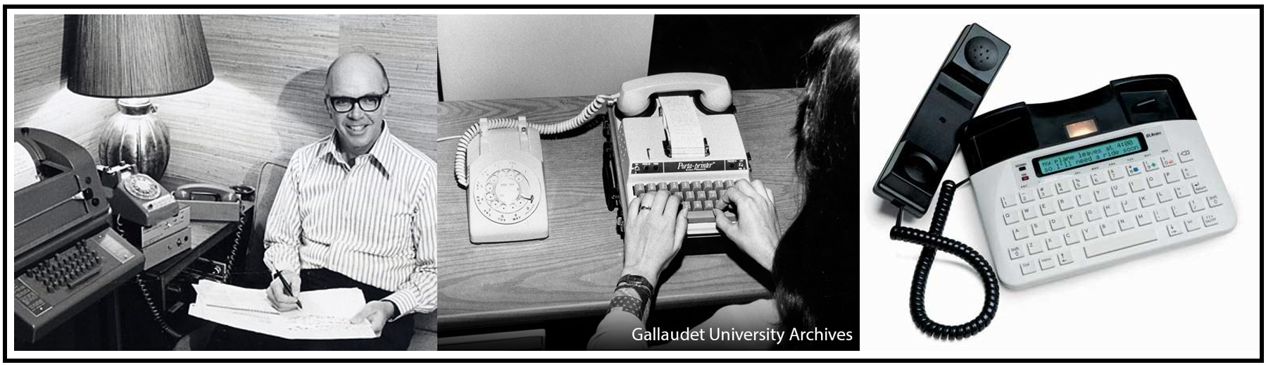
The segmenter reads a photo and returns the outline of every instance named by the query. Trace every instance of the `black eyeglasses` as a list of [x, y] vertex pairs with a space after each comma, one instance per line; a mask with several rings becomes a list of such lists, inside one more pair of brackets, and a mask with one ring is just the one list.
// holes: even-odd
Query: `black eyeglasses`
[[377, 110], [381, 105], [383, 99], [387, 93], [385, 92], [380, 95], [368, 95], [357, 98], [347, 97], [327, 97], [328, 101], [336, 112], [343, 113], [351, 111], [354, 105], [358, 105], [365, 112], [372, 112]]

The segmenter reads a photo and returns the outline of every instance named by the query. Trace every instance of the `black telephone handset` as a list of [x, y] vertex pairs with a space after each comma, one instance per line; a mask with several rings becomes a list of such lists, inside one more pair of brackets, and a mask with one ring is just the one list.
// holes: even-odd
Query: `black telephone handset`
[[[976, 23], [964, 28], [888, 160], [873, 189], [874, 193], [898, 207], [896, 224], [890, 231], [890, 239], [923, 245], [912, 282], [910, 305], [912, 319], [922, 332], [937, 339], [960, 339], [972, 336], [988, 326], [996, 314], [1000, 289], [999, 280], [986, 259], [971, 247], [942, 235], [955, 190], [966, 182], [943, 181], [940, 186], [941, 191], [930, 227], [927, 231], [901, 226], [903, 211], [919, 217], [925, 214], [937, 189], [936, 182], [943, 177], [957, 148], [959, 132], [974, 115], [1011, 47]], [[943, 325], [929, 318], [926, 312], [924, 297], [928, 275], [938, 250], [960, 257], [978, 272], [985, 287], [985, 301], [979, 314], [971, 321], [957, 325]]]
[[204, 183], [192, 183], [178, 187], [174, 193], [176, 199], [181, 200], [208, 200], [206, 199], [199, 199], [196, 197], [211, 197], [214, 201], [225, 202], [235, 202], [240, 200], [237, 192], [228, 187], [219, 185]]

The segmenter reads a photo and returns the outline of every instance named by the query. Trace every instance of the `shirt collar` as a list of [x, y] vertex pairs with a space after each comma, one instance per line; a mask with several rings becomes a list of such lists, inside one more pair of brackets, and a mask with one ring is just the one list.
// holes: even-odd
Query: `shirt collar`
[[[391, 172], [398, 170], [398, 160], [401, 158], [398, 150], [397, 139], [391, 134], [386, 122], [384, 121], [382, 133], [378, 137], [373, 146], [365, 155], [371, 163], [378, 167], [384, 175], [390, 177]], [[318, 151], [318, 156], [330, 158], [333, 162], [343, 165], [347, 165], [344, 155], [338, 150], [337, 143], [337, 131], [333, 131], [326, 139]]]

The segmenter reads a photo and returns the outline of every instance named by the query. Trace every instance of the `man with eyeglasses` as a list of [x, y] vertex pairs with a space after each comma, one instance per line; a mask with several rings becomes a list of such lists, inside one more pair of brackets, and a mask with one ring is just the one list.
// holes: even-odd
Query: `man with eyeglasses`
[[367, 304], [349, 321], [356, 323], [367, 320], [379, 337], [371, 340], [301, 341], [285, 346], [300, 349], [328, 350], [349, 349], [402, 350], [408, 347], [413, 331], [413, 313], [430, 313], [436, 309], [435, 162], [391, 134], [384, 119], [390, 87], [385, 69], [375, 57], [355, 52], [338, 58], [328, 67], [324, 104], [334, 124], [333, 134], [297, 150], [291, 159], [276, 196], [265, 234], [264, 262], [274, 274], [266, 296], [279, 311], [291, 311], [313, 303], [301, 303], [296, 296], [302, 291], [355, 286], [363, 291]]

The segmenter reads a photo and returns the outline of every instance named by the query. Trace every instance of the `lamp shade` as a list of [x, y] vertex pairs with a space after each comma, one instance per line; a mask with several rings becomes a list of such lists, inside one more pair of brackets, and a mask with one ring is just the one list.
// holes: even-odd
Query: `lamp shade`
[[71, 91], [82, 95], [113, 98], [146, 98], [183, 92], [199, 88], [211, 82], [214, 78], [199, 15], [162, 15], [130, 14], [126, 15], [72, 15], [67, 17], [68, 28], [74, 32], [75, 37], [67, 86]]

